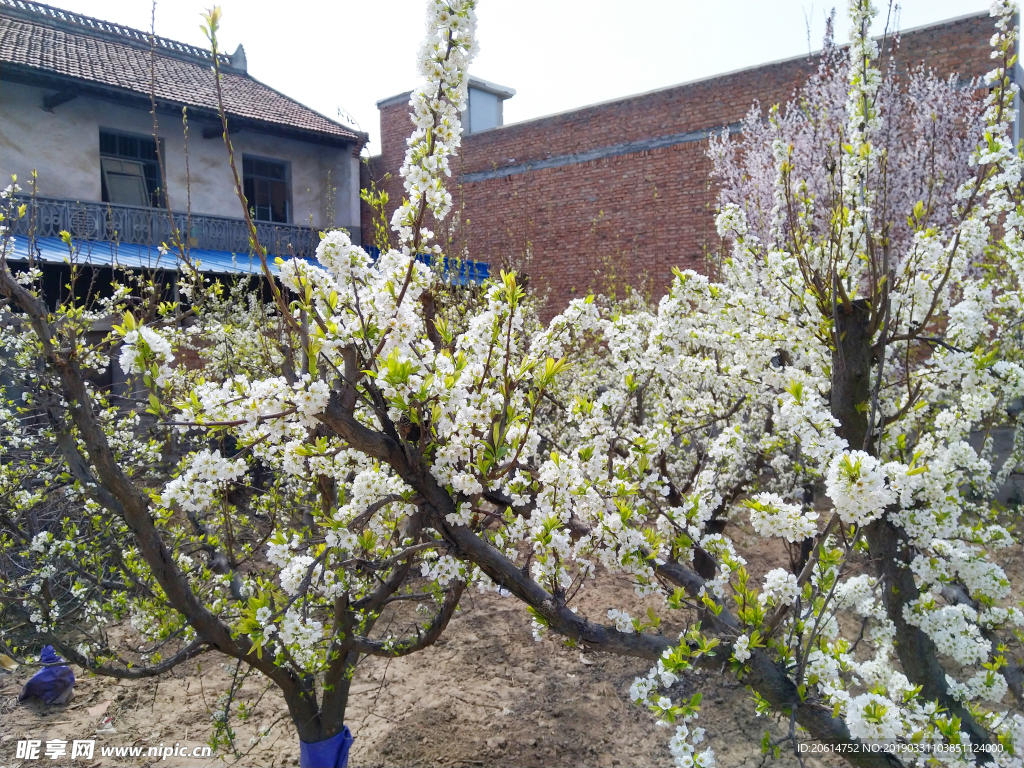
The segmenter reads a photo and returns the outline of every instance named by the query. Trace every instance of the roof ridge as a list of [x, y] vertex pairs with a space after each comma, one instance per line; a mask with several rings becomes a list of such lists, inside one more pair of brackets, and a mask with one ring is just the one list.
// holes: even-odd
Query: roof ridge
[[[104, 37], [111, 36], [127, 41], [155, 47], [161, 51], [196, 59], [205, 64], [212, 62], [212, 52], [206, 49], [112, 22], [88, 16], [30, 0], [0, 0], [0, 12], [15, 11], [15, 16], [36, 20], [42, 17], [60, 27], [73, 27], [76, 31], [83, 30], [94, 32]], [[231, 68], [231, 57], [222, 53], [217, 56], [221, 65]]]

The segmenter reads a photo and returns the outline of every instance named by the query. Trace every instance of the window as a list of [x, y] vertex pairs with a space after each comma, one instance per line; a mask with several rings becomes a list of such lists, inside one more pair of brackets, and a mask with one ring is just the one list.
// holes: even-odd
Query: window
[[243, 156], [244, 193], [250, 209], [256, 220], [263, 221], [285, 223], [289, 221], [290, 205], [288, 185], [288, 169], [286, 163], [247, 156]]
[[156, 142], [152, 137], [138, 136], [100, 130], [100, 151], [103, 201], [116, 204], [154, 207], [162, 205], [163, 199], [160, 168]]

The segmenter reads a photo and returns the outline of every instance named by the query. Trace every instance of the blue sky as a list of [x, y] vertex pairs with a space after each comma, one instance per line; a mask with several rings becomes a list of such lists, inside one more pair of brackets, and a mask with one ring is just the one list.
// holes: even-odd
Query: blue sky
[[[801, 54], [819, 48], [831, 3], [784, 0], [609, 0], [480, 0], [478, 9], [481, 50], [472, 72], [479, 77], [517, 89], [517, 95], [505, 103], [506, 124]], [[245, 45], [251, 75], [330, 116], [338, 117], [339, 109], [371, 137], [371, 152], [380, 151], [376, 101], [412, 88], [416, 82], [413, 58], [423, 31], [423, 2], [419, 0], [223, 0], [222, 47], [231, 52], [239, 42]], [[200, 14], [213, 0], [161, 0], [156, 7], [156, 33], [201, 46]], [[152, 9], [150, 0], [50, 0], [62, 8], [149, 30]], [[897, 11], [900, 28], [906, 29], [988, 9], [988, 0], [904, 0]], [[845, 41], [848, 26], [843, 5], [837, 7], [838, 37]], [[881, 33], [889, 7], [876, 0], [881, 10], [876, 32]]]

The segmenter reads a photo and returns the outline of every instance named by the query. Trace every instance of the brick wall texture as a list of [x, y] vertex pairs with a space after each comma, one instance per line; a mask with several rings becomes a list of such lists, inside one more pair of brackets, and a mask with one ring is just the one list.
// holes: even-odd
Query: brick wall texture
[[[465, 249], [466, 256], [496, 266], [510, 264], [526, 274], [531, 286], [546, 296], [546, 316], [556, 312], [574, 297], [631, 285], [659, 297], [670, 283], [672, 267], [704, 269], [706, 256], [719, 248], [714, 226], [715, 191], [710, 188], [706, 138], [678, 137], [739, 122], [757, 101], [765, 112], [773, 104], [785, 102], [817, 67], [817, 57], [802, 57], [464, 136], [461, 156], [453, 161], [451, 254]], [[978, 15], [950, 21], [903, 34], [897, 59], [900, 69], [924, 62], [940, 76], [958, 73], [965, 81], [991, 70], [989, 41], [994, 29], [988, 16]], [[364, 169], [363, 186], [390, 173], [393, 178], [379, 185], [389, 193], [388, 216], [403, 193], [398, 174], [411, 128], [406, 99], [380, 108], [382, 150]], [[363, 209], [363, 243], [373, 243], [369, 209]]]

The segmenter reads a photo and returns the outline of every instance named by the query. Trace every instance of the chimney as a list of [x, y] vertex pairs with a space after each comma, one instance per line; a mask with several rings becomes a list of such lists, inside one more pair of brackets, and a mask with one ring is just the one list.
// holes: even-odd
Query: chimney
[[247, 63], [246, 56], [243, 45], [239, 44], [233, 54], [231, 54], [230, 59], [231, 67], [243, 73], [247, 73]]
[[470, 77], [468, 89], [468, 107], [466, 112], [463, 116], [463, 125], [465, 133], [469, 134], [489, 130], [503, 125], [503, 101], [515, 95], [515, 90], [474, 77]]

